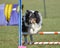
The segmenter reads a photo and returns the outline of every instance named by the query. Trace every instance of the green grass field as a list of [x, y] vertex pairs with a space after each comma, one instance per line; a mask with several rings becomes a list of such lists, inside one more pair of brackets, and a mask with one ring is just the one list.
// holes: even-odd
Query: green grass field
[[[29, 9], [30, 10], [36, 10], [40, 11], [43, 17], [43, 25], [41, 31], [60, 31], [60, 21], [59, 23], [60, 19], [60, 0], [46, 0], [46, 7], [47, 15], [45, 19], [44, 16], [44, 7], [43, 0], [23, 0], [24, 7], [24, 11], [23, 13], [24, 15], [25, 10]], [[18, 44], [18, 27], [16, 26], [0, 26], [0, 48], [17, 48]], [[34, 35], [33, 38], [34, 36], [34, 41], [60, 41], [60, 35]], [[27, 45], [27, 48], [60, 48], [60, 45]], [[17, 3], [19, 2], [17, 0], [11, 1], [13, 0], [4, 0], [6, 1], [2, 0], [0, 2], [0, 4], [5, 3], [14, 3], [12, 4]], [[29, 42], [30, 40], [29, 39], [29, 35], [28, 38]]]

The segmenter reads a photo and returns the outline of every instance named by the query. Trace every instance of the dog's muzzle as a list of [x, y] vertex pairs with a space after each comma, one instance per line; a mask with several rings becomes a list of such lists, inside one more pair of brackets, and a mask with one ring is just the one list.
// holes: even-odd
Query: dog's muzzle
[[35, 24], [36, 22], [36, 18], [32, 18], [28, 21], [32, 24]]

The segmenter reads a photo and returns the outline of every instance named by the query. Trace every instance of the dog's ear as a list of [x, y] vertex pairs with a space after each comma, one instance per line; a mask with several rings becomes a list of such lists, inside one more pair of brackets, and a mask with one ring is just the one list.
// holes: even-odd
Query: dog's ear
[[40, 12], [36, 11], [35, 10], [34, 14], [38, 14]]
[[26, 10], [26, 14], [29, 14], [30, 12], [30, 10]]
[[34, 13], [37, 19], [36, 22], [39, 23], [40, 21], [40, 17], [38, 13], [40, 12], [36, 11]]
[[25, 14], [27, 15], [29, 13], [29, 9], [28, 11], [27, 9]]
[[30, 10], [26, 10], [26, 15], [29, 11]]
[[29, 12], [29, 10], [26, 10], [26, 12]]

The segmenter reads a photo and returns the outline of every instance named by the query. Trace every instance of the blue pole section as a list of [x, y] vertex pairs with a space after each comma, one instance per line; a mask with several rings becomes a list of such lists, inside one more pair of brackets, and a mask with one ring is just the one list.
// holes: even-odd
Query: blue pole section
[[19, 0], [19, 10], [20, 8], [19, 13], [19, 46], [22, 46], [22, 0]]

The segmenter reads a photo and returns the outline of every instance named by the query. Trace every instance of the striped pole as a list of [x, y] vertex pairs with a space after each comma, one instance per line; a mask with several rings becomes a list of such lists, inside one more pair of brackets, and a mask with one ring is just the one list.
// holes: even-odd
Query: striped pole
[[[35, 45], [39, 45], [37, 44], [44, 45], [50, 45], [54, 44], [55, 45], [60, 44], [60, 42], [34, 42], [31, 44]], [[31, 42], [27, 43], [30, 44], [30, 43]]]
[[55, 44], [60, 44], [60, 42], [35, 42], [32, 44], [36, 44], [34, 45], [39, 44], [52, 44], [50, 45]]
[[60, 34], [60, 32], [39, 32], [40, 35], [48, 34], [52, 34], [56, 35]]
[[[56, 35], [60, 34], [60, 32], [40, 32], [36, 33], [32, 33], [34, 34], [38, 34], [43, 35], [47, 34], [45, 35], [51, 34], [49, 35], [53, 34], [51, 35]], [[25, 33], [21, 33], [24, 34], [30, 34], [27, 32]]]

